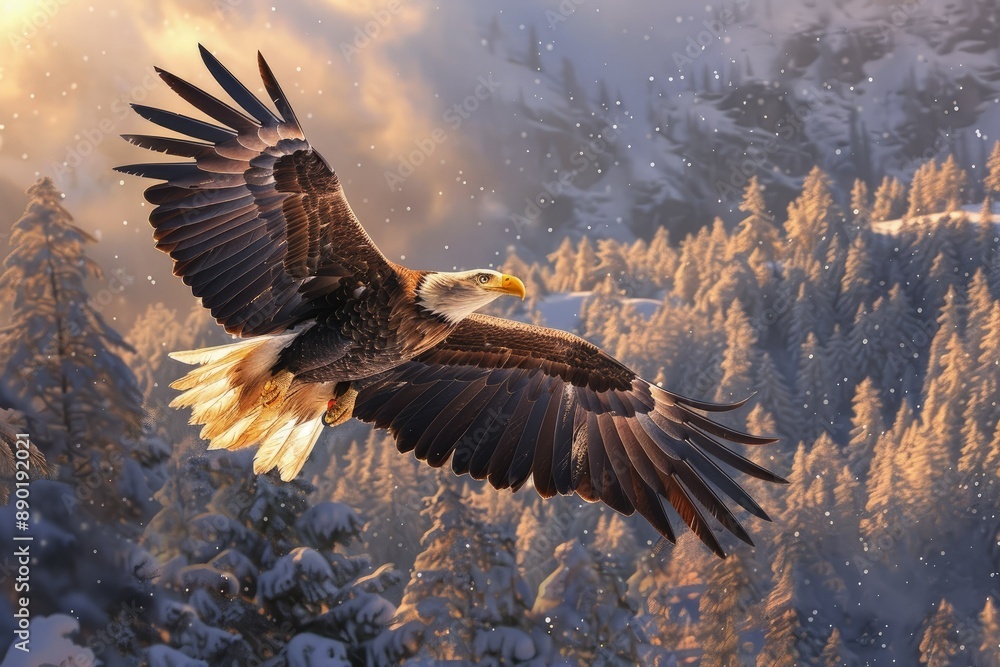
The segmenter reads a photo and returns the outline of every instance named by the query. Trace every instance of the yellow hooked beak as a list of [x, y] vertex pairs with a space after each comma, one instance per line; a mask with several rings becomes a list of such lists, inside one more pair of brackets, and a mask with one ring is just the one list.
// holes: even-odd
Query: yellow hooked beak
[[524, 301], [526, 294], [526, 290], [522, 281], [517, 277], [507, 274], [502, 274], [499, 286], [494, 289], [508, 295], [518, 296]]

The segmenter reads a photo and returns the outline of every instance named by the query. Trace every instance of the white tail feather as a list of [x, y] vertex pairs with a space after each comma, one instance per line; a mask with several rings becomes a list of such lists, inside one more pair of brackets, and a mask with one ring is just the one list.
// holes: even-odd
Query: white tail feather
[[204, 425], [200, 436], [210, 441], [208, 449], [236, 449], [260, 443], [254, 462], [254, 473], [263, 474], [277, 466], [282, 480], [290, 481], [298, 475], [322, 431], [327, 402], [332, 396], [332, 384], [293, 384], [293, 375], [285, 370], [273, 376], [271, 372], [281, 350], [297, 335], [293, 334], [255, 338], [223, 346], [171, 353], [171, 357], [184, 363], [201, 365], [170, 386], [184, 391], [171, 402], [171, 407], [192, 407], [190, 423]]

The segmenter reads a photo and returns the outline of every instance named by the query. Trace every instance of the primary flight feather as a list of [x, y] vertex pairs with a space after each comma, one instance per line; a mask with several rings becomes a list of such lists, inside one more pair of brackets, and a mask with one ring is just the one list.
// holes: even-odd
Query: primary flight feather
[[189, 159], [183, 162], [127, 165], [118, 171], [162, 181], [145, 190], [157, 247], [173, 259], [173, 270], [229, 332], [247, 339], [225, 346], [175, 353], [175, 359], [199, 366], [172, 386], [183, 391], [171, 405], [190, 408], [212, 450], [257, 446], [255, 474], [277, 468], [286, 482], [298, 474], [323, 429], [355, 418], [389, 430], [398, 447], [437, 467], [451, 461], [452, 469], [515, 491], [530, 479], [541, 496], [576, 493], [587, 501], [601, 501], [627, 516], [638, 511], [668, 540], [675, 540], [669, 513], [674, 511], [715, 554], [725, 555], [707, 515], [747, 544], [753, 542], [723, 498], [766, 520], [768, 515], [732, 478], [726, 468], [772, 482], [785, 482], [719, 442], [761, 445], [775, 441], [722, 427], [706, 415], [743, 405], [698, 402], [659, 388], [585, 340], [568, 333], [475, 313], [500, 295], [526, 296], [519, 278], [486, 269], [458, 272], [414, 271], [390, 261], [376, 247], [350, 208], [336, 173], [306, 139], [297, 118], [264, 59], [258, 54], [260, 74], [275, 111], [257, 98], [202, 46], [203, 62], [236, 107], [161, 69], [157, 72], [176, 93], [219, 124], [141, 105], [132, 105], [140, 116], [185, 138], [124, 135], [134, 145]]

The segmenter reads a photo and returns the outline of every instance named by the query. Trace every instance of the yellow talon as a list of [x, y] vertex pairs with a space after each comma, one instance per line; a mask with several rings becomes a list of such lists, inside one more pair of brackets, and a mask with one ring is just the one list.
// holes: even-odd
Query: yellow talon
[[269, 379], [264, 384], [259, 399], [259, 405], [267, 406], [284, 396], [291, 384], [294, 377], [292, 372], [284, 371]]
[[358, 393], [355, 389], [351, 388], [339, 398], [329, 400], [327, 410], [323, 417], [324, 423], [328, 426], [333, 427], [348, 421], [352, 416], [356, 398]]

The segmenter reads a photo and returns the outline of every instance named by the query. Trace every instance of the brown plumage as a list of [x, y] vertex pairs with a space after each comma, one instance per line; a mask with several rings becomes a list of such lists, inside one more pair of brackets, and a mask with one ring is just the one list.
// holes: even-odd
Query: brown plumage
[[741, 407], [694, 401], [654, 386], [592, 344], [568, 333], [473, 313], [502, 294], [524, 295], [524, 285], [514, 277], [487, 270], [452, 273], [413, 271], [387, 260], [364, 231], [346, 200], [337, 175], [306, 140], [297, 119], [266, 63], [259, 57], [260, 73], [277, 115], [254, 96], [203, 47], [205, 65], [240, 110], [159, 69], [170, 88], [221, 125], [136, 105], [142, 117], [193, 139], [125, 135], [134, 144], [192, 161], [121, 166], [119, 171], [165, 181], [146, 190], [157, 247], [171, 256], [176, 273], [228, 331], [248, 339], [228, 346], [174, 354], [182, 361], [200, 366], [173, 385], [184, 391], [172, 405], [189, 406], [211, 448], [233, 449], [258, 444], [255, 473], [277, 467], [286, 481], [299, 473], [325, 423], [336, 426], [352, 416], [390, 431], [398, 447], [437, 467], [451, 461], [453, 471], [516, 490], [530, 481], [542, 496], [576, 493], [588, 501], [602, 501], [623, 514], [641, 513], [667, 540], [675, 537], [669, 514], [674, 510], [713, 552], [725, 556], [708, 516], [744, 542], [753, 543], [724, 498], [765, 520], [768, 516], [732, 478], [726, 468], [778, 483], [785, 481], [724, 446], [720, 440], [755, 446], [774, 441], [718, 426], [706, 414]]

